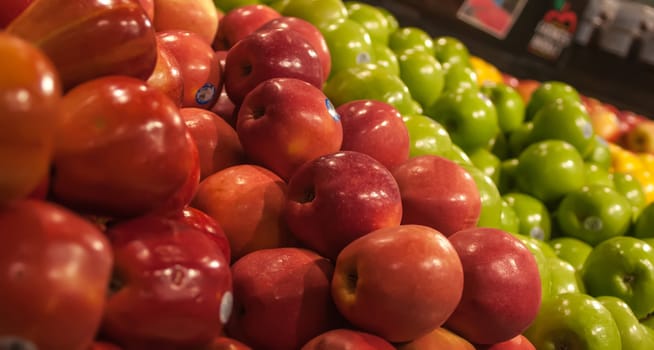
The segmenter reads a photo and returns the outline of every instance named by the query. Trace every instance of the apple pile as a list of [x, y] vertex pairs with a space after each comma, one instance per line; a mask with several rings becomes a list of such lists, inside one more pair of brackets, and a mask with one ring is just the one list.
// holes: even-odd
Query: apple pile
[[620, 126], [621, 136], [609, 137], [606, 106], [560, 81], [536, 82], [503, 75], [452, 36], [433, 37], [418, 27], [404, 27], [385, 9], [360, 2], [336, 0], [83, 0], [10, 0], [0, 5], [0, 58], [0, 152], [0, 349], [87, 350], [183, 350], [492, 349], [654, 349], [654, 199], [645, 185], [652, 168], [649, 119], [634, 116], [633, 129]]

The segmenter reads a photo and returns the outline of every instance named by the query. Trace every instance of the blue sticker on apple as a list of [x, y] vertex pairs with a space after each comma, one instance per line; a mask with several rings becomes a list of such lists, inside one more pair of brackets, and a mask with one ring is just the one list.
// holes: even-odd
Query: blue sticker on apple
[[207, 104], [208, 103], [212, 101], [216, 95], [216, 89], [214, 85], [208, 82], [207, 82], [199, 89], [198, 90], [195, 95], [196, 102], [201, 105]]
[[325, 98], [325, 104], [327, 109], [329, 113], [335, 121], [340, 121], [341, 118], [340, 117], [331, 101], [327, 98], [326, 100]]

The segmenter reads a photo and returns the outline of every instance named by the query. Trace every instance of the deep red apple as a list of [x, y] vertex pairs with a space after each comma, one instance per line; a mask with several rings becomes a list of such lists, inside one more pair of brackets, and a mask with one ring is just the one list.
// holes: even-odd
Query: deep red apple
[[251, 4], [238, 7], [226, 13], [218, 24], [218, 28], [213, 45], [214, 49], [219, 50], [228, 50], [237, 42], [256, 30], [264, 24], [275, 18], [281, 17], [281, 14], [274, 9], [266, 5], [260, 4]]
[[105, 306], [106, 287], [110, 279], [112, 264], [112, 255], [109, 243], [103, 234], [91, 223], [67, 209], [48, 202], [35, 200], [16, 200], [0, 207], [0, 230], [2, 237], [0, 248], [0, 300], [0, 334], [16, 336], [30, 341], [40, 349], [56, 349], [87, 350], [97, 333]]
[[243, 164], [226, 168], [211, 175], [201, 182], [196, 195], [192, 202], [192, 206], [204, 212], [216, 220], [222, 227], [229, 241], [232, 255], [232, 262], [250, 252], [261, 249], [278, 247], [290, 245], [295, 242], [283, 218], [282, 213], [287, 193], [287, 184], [278, 176], [266, 168], [248, 164]]
[[35, 0], [32, 4], [15, 19], [6, 29], [8, 33], [17, 35], [33, 43], [47, 54], [54, 63], [61, 76], [64, 88], [67, 90], [83, 82], [106, 75], [124, 75], [146, 80], [150, 76], [155, 66], [157, 55], [155, 33], [148, 16], [138, 0], [87, 0], [82, 7], [77, 1], [61, 0]]
[[146, 81], [152, 87], [161, 91], [170, 97], [175, 102], [177, 106], [181, 106], [183, 101], [184, 87], [180, 65], [175, 57], [166, 46], [161, 43], [161, 39], [157, 37], [158, 44], [157, 47], [157, 61], [154, 69], [151, 75]]
[[417, 224], [429, 226], [448, 236], [460, 230], [476, 226], [481, 210], [481, 200], [479, 192], [472, 177], [466, 170], [456, 163], [443, 157], [432, 155], [424, 155], [411, 158], [404, 163], [394, 168], [392, 172], [399, 186], [402, 198], [403, 212], [402, 224]]
[[303, 350], [340, 350], [345, 349], [368, 350], [395, 350], [394, 346], [386, 340], [378, 336], [369, 333], [347, 328], [339, 328], [327, 331], [313, 338], [300, 349]]
[[226, 93], [236, 106], [241, 104], [247, 94], [262, 82], [272, 78], [294, 78], [308, 82], [318, 89], [321, 89], [325, 79], [322, 69], [322, 64], [316, 50], [301, 34], [289, 29], [273, 29], [264, 31], [259, 30], [242, 39], [231, 48], [226, 56], [224, 78]]
[[355, 100], [343, 104], [336, 109], [340, 116], [343, 129], [343, 141], [341, 149], [361, 152], [370, 155], [390, 170], [408, 160], [410, 147], [408, 130], [398, 110], [390, 104], [374, 100]]
[[326, 40], [318, 28], [310, 22], [298, 17], [284, 16], [272, 19], [258, 29], [263, 31], [278, 28], [287, 28], [300, 34], [309, 42], [316, 51], [320, 59], [322, 65], [323, 75], [326, 79], [329, 75], [331, 71], [331, 55]]
[[47, 180], [53, 153], [54, 137], [54, 129], [60, 121], [61, 114], [60, 105], [62, 97], [61, 81], [57, 71], [47, 56], [32, 44], [16, 36], [0, 32], [0, 56], [3, 62], [0, 66], [0, 126], [0, 188], [0, 203], [13, 199], [22, 198], [35, 191], [37, 186]]
[[192, 107], [181, 108], [180, 111], [186, 125], [194, 139], [199, 151], [201, 173], [200, 178], [203, 179], [218, 171], [231, 166], [244, 163], [246, 159], [236, 131], [224, 120], [211, 111]]
[[218, 12], [213, 0], [195, 0], [191, 1], [183, 0], [153, 0], [154, 8], [154, 18], [153, 22], [155, 30], [159, 32], [171, 30], [180, 30], [189, 31], [198, 34], [209, 45], [213, 42], [218, 25]]
[[91, 346], [90, 348], [86, 349], [87, 350], [121, 350], [121, 348], [116, 345], [102, 341], [95, 341]]
[[[222, 88], [217, 100], [211, 110], [213, 112], [225, 120], [228, 124], [234, 128], [236, 127], [236, 121], [238, 112], [236, 107], [234, 103], [230, 100], [225, 90], [224, 83]], [[224, 50], [219, 50], [215, 52], [221, 67], [221, 71], [224, 72], [225, 60], [228, 51]]]
[[291, 78], [274, 78], [262, 82], [248, 94], [239, 109], [236, 129], [243, 148], [249, 159], [265, 166], [287, 181], [303, 163], [323, 155], [337, 152], [341, 147], [343, 132], [340, 119], [330, 101], [320, 89], [302, 80]]
[[143, 8], [151, 21], [153, 21], [154, 17], [154, 0], [139, 0], [139, 2]]
[[208, 344], [217, 336], [221, 334], [223, 326], [230, 317], [232, 306], [232, 279], [229, 265], [213, 238], [201, 231], [178, 221], [161, 216], [150, 215], [118, 223], [110, 227], [106, 233], [112, 244], [115, 260], [113, 277], [102, 324], [102, 334], [111, 341], [127, 349], [185, 349], [202, 347]]
[[581, 97], [583, 103], [587, 110], [594, 132], [609, 142], [617, 142], [621, 136], [620, 122], [616, 114], [610, 109], [606, 107], [603, 103], [596, 99], [585, 96]]
[[216, 101], [222, 87], [222, 74], [219, 63], [214, 50], [211, 47], [199, 34], [188, 31], [176, 30], [158, 31], [159, 43], [165, 46], [172, 54], [176, 59], [179, 65], [183, 82], [183, 90], [182, 107], [194, 107], [210, 109]]
[[52, 178], [52, 191], [56, 200], [86, 213], [112, 217], [131, 217], [141, 215], [156, 208], [171, 197], [183, 186], [194, 167], [193, 148], [187, 137], [188, 132], [177, 107], [166, 95], [148, 86], [144, 81], [122, 76], [112, 76], [92, 80], [78, 86], [65, 95], [62, 101], [63, 120], [58, 127], [54, 159], [54, 174]]
[[463, 268], [454, 247], [443, 234], [427, 226], [415, 225], [402, 225], [377, 230], [361, 237], [347, 245], [338, 256], [331, 286], [333, 299], [341, 314], [357, 328], [378, 335], [391, 342], [408, 342], [420, 337], [439, 327], [447, 320], [458, 304], [463, 290]]
[[285, 219], [292, 233], [307, 247], [330, 259], [335, 260], [340, 251], [353, 240], [377, 229], [399, 225], [402, 218], [402, 206], [399, 188], [390, 171], [373, 158], [363, 153], [352, 151], [344, 151], [328, 154], [307, 162], [297, 170], [291, 178], [288, 185], [288, 197], [285, 207]]
[[309, 250], [300, 248], [275, 248], [254, 251], [237, 260], [232, 266], [234, 293], [234, 311], [227, 327], [227, 333], [232, 337], [245, 343], [258, 350], [278, 350], [299, 349], [311, 339], [328, 330], [339, 327], [341, 320], [331, 299], [330, 284], [334, 268], [333, 262]]
[[171, 219], [179, 221], [207, 234], [211, 238], [212, 238], [225, 258], [227, 262], [231, 262], [231, 252], [228, 239], [219, 223], [207, 214], [195, 208], [189, 206], [177, 212], [170, 212], [167, 216]]
[[253, 350], [252, 348], [245, 344], [235, 339], [225, 336], [220, 336], [215, 338], [213, 342], [201, 350]]
[[396, 350], [438, 350], [442, 349], [453, 350], [475, 350], [475, 346], [465, 339], [447, 329], [442, 327], [438, 327], [425, 335], [407, 343], [403, 343], [398, 346]]
[[478, 345], [476, 350], [537, 350], [536, 347], [523, 335], [521, 334], [514, 337], [509, 340], [491, 345]]
[[493, 228], [471, 228], [457, 232], [448, 238], [456, 250], [463, 266], [464, 280], [463, 297], [454, 312], [444, 325], [474, 344], [493, 344], [506, 341], [522, 333], [536, 317], [541, 303], [541, 282], [537, 263], [534, 256], [518, 238], [502, 230]]
[[12, 21], [26, 9], [34, 0], [4, 0], [0, 5], [0, 29], [5, 29], [10, 22]]

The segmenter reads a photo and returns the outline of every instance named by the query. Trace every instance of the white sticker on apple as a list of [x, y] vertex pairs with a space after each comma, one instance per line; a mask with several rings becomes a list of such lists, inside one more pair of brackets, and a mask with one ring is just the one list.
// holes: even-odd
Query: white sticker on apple
[[356, 63], [359, 64], [367, 64], [371, 62], [371, 57], [369, 53], [367, 52], [360, 52], [356, 57]]
[[332, 118], [336, 121], [340, 121], [340, 116], [336, 110], [332, 102], [327, 98], [326, 100], [325, 98], [325, 104], [328, 111]]
[[196, 93], [195, 98], [197, 103], [203, 105], [208, 103], [213, 100], [216, 94], [216, 89], [214, 85], [208, 82], [207, 81]]
[[587, 122], [582, 126], [582, 131], [583, 137], [587, 139], [591, 138], [594, 134], [592, 124]]
[[537, 226], [538, 227], [534, 227], [530, 230], [529, 235], [533, 238], [540, 240], [544, 240], [545, 238], [545, 233], [543, 229], [541, 227]]
[[221, 300], [220, 309], [220, 320], [222, 324], [226, 324], [230, 317], [232, 312], [233, 306], [233, 295], [230, 291], [226, 291], [223, 295]]

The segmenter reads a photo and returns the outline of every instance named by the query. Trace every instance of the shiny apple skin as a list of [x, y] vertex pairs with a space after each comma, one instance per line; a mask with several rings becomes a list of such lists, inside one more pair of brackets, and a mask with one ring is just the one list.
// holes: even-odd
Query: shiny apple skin
[[60, 105], [62, 97], [62, 89], [59, 75], [49, 58], [39, 49], [30, 43], [16, 36], [6, 33], [0, 32], [0, 53], [3, 63], [0, 67], [0, 136], [0, 197], [0, 203], [13, 199], [24, 197], [33, 191], [47, 176], [53, 153], [54, 135], [53, 131], [60, 118]]
[[0, 247], [0, 307], [2, 313], [0, 320], [0, 334], [19, 336], [32, 342], [40, 349], [57, 349], [86, 350], [93, 341], [99, 327], [106, 302], [106, 287], [110, 279], [113, 260], [110, 244], [104, 235], [94, 225], [66, 208], [44, 201], [27, 199], [13, 201], [0, 208], [0, 230], [3, 238]]
[[333, 350], [346, 349], [369, 350], [393, 350], [397, 349], [386, 340], [376, 335], [365, 332], [359, 330], [343, 328], [337, 328], [323, 333], [313, 338], [302, 347], [301, 350]]
[[127, 350], [136, 349], [186, 349], [205, 346], [222, 332], [223, 324], [228, 320], [231, 310], [232, 278], [230, 268], [221, 251], [209, 235], [183, 223], [161, 216], [151, 215], [121, 222], [109, 228], [106, 233], [111, 243], [115, 258], [114, 273], [101, 330], [103, 336]]
[[183, 92], [182, 107], [195, 107], [199, 108], [210, 109], [216, 101], [222, 88], [223, 81], [221, 69], [218, 58], [211, 47], [199, 34], [192, 32], [180, 30], [165, 30], [157, 33], [161, 44], [168, 48], [177, 61], [179, 65], [183, 82]]
[[354, 100], [339, 106], [336, 111], [340, 115], [343, 128], [343, 141], [341, 149], [361, 152], [372, 156], [390, 170], [408, 160], [410, 148], [409, 133], [400, 113], [396, 108], [387, 103], [374, 100]]
[[155, 15], [153, 21], [154, 27], [157, 32], [169, 30], [184, 30], [199, 34], [206, 43], [211, 44], [215, 37], [219, 21], [219, 14], [216, 6], [213, 0], [195, 0], [191, 1], [185, 0], [153, 0], [154, 10]]
[[253, 350], [252, 348], [245, 344], [235, 339], [225, 336], [220, 336], [215, 338], [213, 342], [208, 346], [201, 350]]
[[284, 216], [289, 227], [295, 236], [307, 247], [334, 261], [342, 249], [352, 241], [377, 229], [399, 225], [402, 219], [402, 206], [399, 188], [390, 171], [373, 158], [363, 153], [352, 151], [342, 151], [319, 157], [306, 163], [295, 172], [288, 184], [288, 198], [285, 205]]
[[432, 155], [424, 155], [411, 158], [404, 163], [394, 168], [392, 172], [399, 186], [402, 197], [403, 211], [403, 224], [416, 224], [429, 226], [448, 236], [460, 230], [476, 226], [481, 210], [481, 198], [476, 185], [471, 175], [464, 169], [456, 163], [443, 157]]
[[21, 13], [34, 1], [32, 0], [5, 0], [0, 6], [0, 30], [5, 29], [9, 23], [15, 19]]
[[148, 16], [138, 0], [90, 0], [86, 1], [52, 0], [36, 0], [7, 27], [7, 32], [21, 37], [33, 43], [49, 56], [59, 72], [66, 91], [83, 82], [106, 75], [124, 75], [146, 80], [155, 67], [157, 54], [155, 32]]
[[263, 81], [273, 78], [293, 78], [306, 81], [321, 90], [324, 80], [324, 76], [320, 59], [316, 51], [307, 40], [298, 33], [287, 29], [272, 29], [264, 31], [257, 31], [239, 41], [228, 51], [225, 62], [225, 70], [224, 75], [226, 94], [238, 106], [242, 103], [246, 95]]
[[151, 86], [161, 91], [170, 97], [176, 104], [176, 105], [181, 107], [183, 101], [184, 87], [184, 83], [182, 78], [181, 69], [177, 60], [170, 50], [163, 45], [160, 41], [161, 40], [157, 35], [157, 59], [155, 67], [152, 73], [146, 81]]
[[112, 217], [132, 217], [141, 215], [156, 208], [176, 193], [184, 184], [193, 168], [192, 148], [187, 138], [187, 130], [177, 107], [169, 98], [162, 93], [149, 87], [144, 81], [122, 76], [99, 78], [81, 85], [65, 95], [62, 101], [63, 118], [57, 130], [52, 183], [52, 191], [56, 200], [86, 213]]
[[173, 212], [169, 213], [168, 217], [174, 220], [177, 220], [207, 234], [212, 238], [223, 254], [227, 262], [231, 262], [231, 252], [229, 242], [222, 228], [218, 222], [210, 216], [202, 211], [192, 207], [188, 206], [178, 212], [174, 213]]
[[269, 6], [261, 4], [252, 4], [239, 7], [227, 12], [221, 19], [218, 25], [218, 28], [213, 45], [214, 50], [228, 50], [236, 43], [245, 37], [258, 29], [269, 21], [276, 18], [281, 17], [281, 14]]

